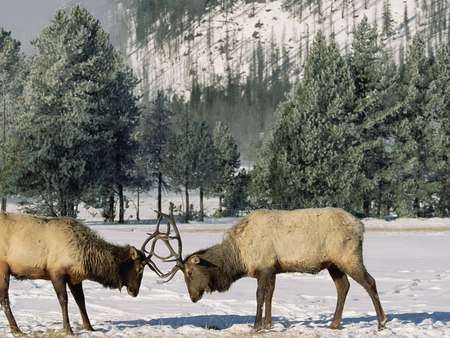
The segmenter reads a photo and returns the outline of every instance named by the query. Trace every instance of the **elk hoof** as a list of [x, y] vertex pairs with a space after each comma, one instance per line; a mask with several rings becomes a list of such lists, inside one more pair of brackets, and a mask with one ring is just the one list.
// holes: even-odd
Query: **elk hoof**
[[385, 329], [387, 320], [382, 321], [384, 322], [379, 323], [378, 327], [378, 331], [381, 331]]
[[12, 327], [11, 329], [11, 333], [15, 335], [24, 335], [22, 331], [17, 327]]
[[339, 328], [340, 326], [340, 324], [332, 323], [328, 326], [328, 329], [332, 329], [334, 330]]
[[249, 332], [252, 333], [257, 333], [261, 331], [261, 327], [253, 327], [251, 331]]
[[68, 335], [74, 335], [74, 333], [72, 329], [70, 328], [66, 329], [64, 329], [63, 332]]
[[271, 323], [267, 323], [269, 324], [264, 324], [261, 329], [262, 330], [270, 330], [271, 328]]

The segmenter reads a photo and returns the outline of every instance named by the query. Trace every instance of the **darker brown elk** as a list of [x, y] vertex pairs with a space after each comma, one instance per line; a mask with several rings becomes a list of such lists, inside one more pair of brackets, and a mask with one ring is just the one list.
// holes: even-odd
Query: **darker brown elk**
[[[188, 256], [183, 260], [178, 257], [178, 264], [170, 273], [171, 277], [179, 270], [183, 271], [188, 290], [192, 301], [196, 302], [200, 300], [205, 292], [226, 292], [234, 282], [243, 277], [252, 277], [257, 279], [257, 308], [253, 331], [269, 329], [271, 325], [271, 307], [277, 274], [291, 272], [310, 273], [314, 274], [324, 269], [328, 270], [335, 284], [337, 291], [337, 304], [332, 322], [328, 328], [336, 329], [340, 326], [344, 304], [350, 286], [347, 275], [363, 286], [371, 297], [378, 319], [378, 329], [383, 329], [387, 320], [378, 296], [375, 280], [367, 271], [363, 263], [363, 239], [364, 225], [351, 215], [341, 209], [324, 208], [287, 211], [279, 211], [257, 210], [240, 220], [229, 230], [221, 243]], [[262, 316], [265, 305], [265, 319], [263, 325]]]
[[62, 310], [63, 320], [63, 331], [72, 334], [68, 316], [68, 299], [66, 287], [67, 284], [79, 308], [85, 330], [93, 331], [86, 309], [82, 281], [91, 280], [99, 283], [106, 287], [120, 289], [125, 286], [129, 294], [134, 298], [138, 295], [145, 265], [145, 257], [141, 251], [129, 245], [119, 246], [108, 243], [82, 223], [74, 219], [66, 217], [49, 218], [20, 214], [0, 213], [0, 301], [10, 325], [11, 332], [16, 334], [21, 332], [11, 311], [8, 293], [10, 275], [20, 279], [42, 279], [51, 281], [55, 290]]

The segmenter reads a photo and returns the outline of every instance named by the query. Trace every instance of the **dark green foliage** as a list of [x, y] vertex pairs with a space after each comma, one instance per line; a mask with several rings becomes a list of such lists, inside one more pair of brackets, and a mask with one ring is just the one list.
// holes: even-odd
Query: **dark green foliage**
[[395, 73], [395, 69], [384, 50], [380, 44], [376, 28], [369, 25], [365, 16], [354, 31], [354, 40], [352, 46], [352, 51], [349, 57], [350, 68], [355, 85], [355, 123], [357, 127], [358, 139], [355, 146], [359, 148], [362, 155], [362, 159], [359, 170], [361, 174], [357, 193], [354, 197], [362, 202], [363, 213], [366, 217], [370, 215], [373, 202], [376, 201], [376, 214], [380, 216], [383, 199], [383, 194], [387, 180], [384, 170], [389, 166], [388, 156], [385, 151], [387, 138], [391, 135], [388, 124], [389, 118], [389, 104], [393, 87], [392, 79]]
[[393, 139], [391, 156], [393, 163], [391, 167], [391, 174], [393, 179], [395, 199], [394, 208], [400, 216], [422, 216], [425, 212], [423, 206], [433, 202], [433, 189], [428, 178], [434, 170], [427, 163], [430, 156], [430, 148], [433, 131], [434, 118], [427, 106], [428, 99], [427, 94], [430, 83], [432, 79], [431, 66], [432, 60], [426, 56], [426, 50], [424, 42], [419, 36], [415, 36], [412, 44], [409, 49], [406, 61], [399, 78], [397, 88], [399, 99], [393, 109], [393, 118], [392, 129]]
[[450, 197], [448, 178], [450, 138], [448, 122], [448, 90], [450, 78], [448, 46], [442, 46], [435, 56], [427, 56], [425, 43], [419, 36], [415, 37], [406, 57], [406, 62], [397, 70], [380, 44], [376, 30], [368, 25], [365, 17], [355, 29], [351, 55], [347, 57], [349, 69], [334, 47], [333, 39], [328, 46], [320, 33], [313, 44], [305, 66], [303, 78], [298, 86], [278, 108], [278, 119], [272, 128], [272, 134], [261, 150], [253, 172], [250, 193], [255, 207], [284, 208], [340, 206], [360, 216], [381, 215], [394, 211], [398, 216], [444, 216], [448, 214]]
[[[95, 18], [78, 4], [68, 14], [62, 10], [57, 10], [51, 22], [32, 43], [37, 52], [28, 59], [28, 73], [24, 85], [23, 107], [17, 117], [17, 126], [9, 145], [13, 151], [6, 166], [9, 182], [22, 196], [34, 198], [46, 208], [46, 215], [76, 215], [77, 205], [88, 195], [103, 189], [119, 194], [123, 206], [123, 186], [129, 184], [129, 172], [133, 166], [134, 152], [137, 148], [131, 136], [139, 120], [140, 110], [133, 92], [137, 82], [130, 69], [125, 66], [109, 41], [109, 37]], [[119, 214], [123, 217], [122, 207]]]
[[382, 24], [382, 35], [386, 37], [388, 37], [393, 34], [392, 33], [393, 26], [394, 22], [392, 16], [390, 0], [383, 0]]
[[[240, 155], [237, 148], [237, 145], [233, 136], [229, 131], [229, 129], [221, 123], [218, 123], [214, 129], [212, 136], [214, 148], [217, 173], [217, 179], [209, 186], [207, 190], [210, 195], [219, 197], [219, 207], [218, 212], [222, 214], [222, 201], [225, 196], [229, 194], [229, 190], [235, 185], [235, 174], [240, 165]], [[233, 206], [232, 206], [233, 210], [237, 209]]]
[[[9, 154], [10, 150], [6, 143], [12, 130], [12, 121], [18, 109], [18, 104], [22, 91], [22, 82], [24, 57], [20, 50], [20, 42], [11, 37], [11, 33], [5, 31], [0, 26], [0, 96], [1, 138], [1, 145], [0, 164], [5, 165], [6, 158]], [[8, 194], [8, 189], [5, 184], [6, 179], [1, 176], [0, 183], [0, 190], [2, 198], [2, 211], [6, 211], [6, 197]]]
[[255, 192], [260, 192], [267, 203], [274, 204], [282, 208], [294, 208], [332, 206], [351, 208], [353, 204], [354, 188], [358, 175], [357, 169], [361, 160], [361, 155], [358, 149], [354, 147], [356, 140], [352, 108], [354, 88], [347, 63], [340, 56], [336, 45], [333, 39], [328, 45], [323, 34], [319, 33], [316, 37], [306, 62], [303, 79], [297, 88], [288, 96], [288, 100], [279, 107], [278, 120], [273, 127], [271, 138], [263, 148], [253, 176], [253, 188]]
[[162, 211], [161, 205], [162, 197], [162, 192], [170, 188], [170, 184], [163, 174], [161, 169], [166, 151], [168, 140], [172, 133], [172, 123], [171, 119], [175, 114], [173, 111], [166, 107], [169, 101], [162, 90], [158, 90], [156, 98], [151, 103], [150, 110], [144, 117], [142, 125], [141, 139], [142, 151], [139, 161], [142, 173], [141, 184], [142, 190], [147, 190], [156, 183], [158, 194], [158, 211]]
[[[199, 189], [201, 195], [206, 187], [210, 186], [217, 178], [217, 170], [213, 142], [212, 137], [205, 122], [197, 121], [195, 113], [186, 106], [177, 116], [176, 125], [177, 131], [169, 137], [166, 150], [165, 157], [162, 167], [162, 172], [170, 178], [173, 186], [181, 186], [184, 190], [185, 196], [185, 208], [184, 223], [190, 219], [189, 210], [186, 206], [190, 206], [189, 197], [189, 190]], [[201, 205], [201, 219], [203, 216], [203, 206]]]
[[224, 208], [222, 212], [217, 212], [218, 215], [226, 217], [235, 217], [239, 216], [241, 212], [246, 213], [252, 210], [252, 206], [248, 198], [249, 194], [249, 187], [251, 182], [251, 178], [250, 174], [244, 169], [232, 178], [230, 182], [224, 195], [223, 204]]
[[[38, 201], [27, 211], [53, 215], [76, 215], [79, 202], [104, 209], [104, 218], [111, 221], [118, 213], [122, 222], [126, 200], [123, 189], [149, 189], [159, 179], [159, 186], [182, 186], [186, 197], [187, 220], [195, 208], [189, 202], [189, 191], [196, 190], [217, 196], [224, 202], [217, 215], [235, 216], [254, 207], [285, 208], [340, 206], [362, 217], [393, 212], [401, 216], [447, 216], [450, 207], [449, 167], [450, 131], [450, 58], [448, 45], [443, 45], [435, 52], [432, 48], [445, 40], [445, 2], [422, 2], [430, 16], [422, 38], [417, 34], [409, 48], [402, 46], [397, 69], [380, 41], [393, 33], [390, 0], [385, 0], [379, 32], [364, 17], [354, 28], [351, 50], [344, 58], [332, 35], [329, 39], [319, 33], [308, 51], [304, 66], [293, 71], [292, 65], [303, 64], [303, 60], [292, 60], [289, 53], [273, 44], [254, 43], [252, 59], [227, 63], [225, 78], [221, 86], [205, 82], [192, 70], [192, 86], [188, 104], [173, 96], [172, 102], [157, 88], [144, 88], [157, 93], [144, 119], [139, 121], [141, 111], [134, 92], [137, 82], [130, 69], [125, 66], [99, 22], [80, 6], [75, 6], [70, 15], [59, 9], [51, 23], [33, 43], [37, 52], [23, 62], [18, 43], [2, 30], [0, 37], [0, 107], [6, 131], [2, 150], [6, 160], [1, 163], [1, 192], [15, 193]], [[138, 42], [145, 44], [151, 36], [167, 53], [179, 47], [182, 40], [195, 41], [195, 21], [206, 19], [204, 12], [217, 10], [226, 15], [231, 13], [235, 1], [213, 0], [206, 1], [194, 0], [104, 0], [100, 2], [119, 4], [137, 13], [136, 25]], [[236, 142], [250, 159], [256, 144], [262, 145], [268, 124], [273, 124], [267, 141], [263, 144], [254, 171], [236, 173], [240, 160]], [[302, 11], [308, 9], [315, 15], [321, 12], [322, 2], [307, 0], [283, 0], [283, 6], [301, 19]], [[175, 107], [178, 101], [182, 102], [176, 125], [172, 128], [170, 107]], [[301, 79], [291, 91], [291, 82], [300, 71]], [[226, 40], [220, 47], [226, 56], [230, 46]], [[204, 213], [202, 204], [194, 216], [202, 219]], [[342, 11], [348, 15], [350, 2], [344, 1]], [[139, 122], [143, 122], [138, 138], [133, 136]], [[408, 12], [405, 6], [404, 25], [408, 28]], [[212, 134], [208, 125], [214, 125], [221, 121]], [[117, 195], [120, 201], [119, 213], [115, 209]], [[240, 69], [239, 64], [248, 64], [248, 69]], [[24, 63], [28, 67], [22, 72], [18, 71]]]
[[442, 45], [437, 53], [433, 69], [434, 77], [427, 94], [429, 106], [427, 107], [432, 115], [432, 120], [430, 142], [428, 145], [430, 155], [427, 159], [427, 164], [432, 170], [428, 179], [433, 187], [433, 195], [434, 197], [432, 206], [434, 207], [435, 213], [438, 217], [448, 216], [450, 208], [450, 179], [449, 175], [450, 161], [450, 50], [448, 45]]

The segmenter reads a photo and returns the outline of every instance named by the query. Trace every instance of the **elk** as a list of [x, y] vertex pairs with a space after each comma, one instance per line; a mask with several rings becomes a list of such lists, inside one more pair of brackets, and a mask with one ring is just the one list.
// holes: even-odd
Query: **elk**
[[138, 294], [146, 261], [143, 253], [130, 245], [122, 246], [114, 245], [105, 241], [88, 227], [79, 221], [68, 217], [41, 217], [24, 214], [0, 213], [0, 301], [5, 314], [9, 322], [11, 333], [20, 334], [20, 330], [11, 311], [8, 292], [10, 275], [20, 280], [29, 279], [51, 280], [62, 310], [63, 322], [63, 329], [66, 333], [73, 334], [68, 317], [68, 299], [66, 286], [67, 284], [79, 308], [85, 330], [94, 331], [89, 320], [86, 310], [82, 281], [89, 280], [97, 282], [108, 288], [115, 288], [120, 290], [126, 286], [129, 295], [135, 298]]
[[[169, 277], [169, 281], [179, 269], [183, 272], [190, 298], [195, 303], [202, 299], [204, 292], [226, 292], [234, 282], [243, 277], [252, 277], [257, 279], [257, 308], [253, 331], [270, 329], [271, 323], [271, 306], [277, 273], [295, 272], [315, 274], [324, 269], [328, 270], [337, 290], [337, 303], [333, 319], [328, 328], [336, 329], [340, 326], [344, 304], [350, 286], [347, 275], [363, 286], [371, 298], [378, 318], [378, 329], [382, 330], [385, 326], [387, 319], [381, 304], [374, 279], [367, 271], [363, 263], [363, 240], [364, 226], [361, 222], [345, 211], [335, 208], [319, 208], [288, 211], [272, 211], [263, 209], [254, 211], [238, 221], [225, 235], [221, 243], [189, 255], [185, 259], [181, 259], [181, 244], [177, 253], [172, 248], [168, 257], [155, 256], [165, 261], [177, 261], [170, 273], [159, 275], [163, 278]], [[169, 241], [175, 239], [182, 242], [177, 229], [175, 237], [161, 232], [153, 237], [154, 241], [161, 239], [170, 246]], [[154, 243], [147, 259], [149, 263], [154, 252]], [[172, 225], [176, 229], [172, 215], [166, 216]], [[264, 325], [262, 321], [263, 306], [265, 306]]]

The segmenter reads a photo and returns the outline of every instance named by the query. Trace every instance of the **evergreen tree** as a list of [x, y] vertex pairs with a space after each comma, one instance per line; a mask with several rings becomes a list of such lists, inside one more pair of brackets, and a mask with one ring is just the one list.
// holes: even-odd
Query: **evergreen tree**
[[[188, 222], [191, 217], [190, 212], [189, 191], [195, 189], [200, 189], [200, 194], [201, 200], [205, 188], [212, 184], [216, 178], [214, 151], [212, 139], [205, 122], [200, 122], [196, 120], [196, 114], [185, 106], [183, 111], [177, 115], [176, 126], [178, 131], [171, 135], [168, 140], [166, 155], [162, 167], [163, 173], [171, 179], [171, 183], [175, 186], [182, 186], [185, 194], [185, 205], [184, 222]], [[202, 218], [203, 211], [202, 200], [201, 205], [200, 218]]]
[[392, 35], [393, 18], [392, 17], [391, 7], [390, 0], [384, 0], [383, 2], [382, 23], [382, 35], [387, 38]]
[[224, 168], [219, 168], [219, 161], [217, 160], [218, 152], [215, 147], [213, 139], [208, 126], [203, 120], [196, 125], [195, 139], [194, 139], [196, 151], [195, 152], [195, 171], [193, 176], [195, 187], [199, 189], [200, 208], [199, 215], [199, 221], [204, 221], [204, 192], [212, 187], [220, 178], [220, 170]]
[[428, 179], [432, 171], [427, 163], [432, 146], [429, 139], [433, 133], [433, 124], [432, 115], [427, 107], [427, 93], [431, 79], [431, 59], [426, 56], [424, 42], [419, 35], [416, 35], [408, 51], [406, 62], [401, 71], [398, 83], [398, 91], [399, 99], [393, 110], [393, 138], [391, 155], [393, 163], [391, 169], [392, 182], [395, 182], [392, 193], [395, 197], [395, 209], [400, 216], [412, 216], [419, 217], [426, 212], [421, 206], [429, 205], [432, 199], [432, 187]]
[[[13, 128], [11, 121], [17, 111], [19, 98], [21, 94], [22, 87], [20, 82], [21, 78], [20, 74], [24, 61], [23, 53], [20, 52], [20, 42], [11, 37], [11, 32], [7, 32], [0, 26], [0, 99], [1, 133], [1, 149], [0, 164], [5, 165], [8, 149], [6, 143], [10, 132]], [[7, 191], [3, 178], [0, 185], [4, 187], [0, 190], [2, 198], [1, 210], [6, 212], [6, 201]]]
[[[135, 131], [139, 124], [142, 107], [137, 104], [138, 97], [134, 95], [134, 91], [139, 81], [135, 78], [131, 69], [124, 65], [121, 60], [116, 66], [115, 73], [110, 84], [107, 87], [108, 102], [106, 102], [106, 109], [103, 118], [108, 129], [103, 135], [105, 143], [103, 151], [106, 150], [108, 155], [106, 158], [107, 165], [103, 169], [105, 176], [103, 184], [109, 190], [110, 201], [113, 201], [113, 195], [117, 193], [119, 205], [119, 223], [124, 223], [125, 205], [124, 189], [127, 187], [131, 188], [140, 183], [135, 181], [134, 172], [136, 168], [135, 163], [136, 158], [139, 152], [139, 145], [134, 135]], [[110, 203], [107, 208], [112, 211], [113, 205]], [[108, 221], [114, 221], [114, 217]]]
[[225, 208], [223, 215], [230, 217], [238, 217], [241, 210], [242, 211], [247, 212], [251, 211], [251, 204], [248, 197], [249, 195], [249, 188], [251, 181], [251, 172], [247, 172], [244, 168], [238, 174], [233, 177], [224, 195], [223, 201], [223, 205]]
[[236, 172], [240, 165], [240, 155], [237, 148], [237, 145], [233, 136], [230, 132], [228, 128], [219, 122], [217, 123], [212, 135], [213, 139], [213, 144], [216, 152], [217, 170], [218, 177], [217, 181], [210, 190], [210, 195], [219, 197], [219, 207], [218, 212], [220, 216], [223, 212], [222, 207], [222, 202], [225, 195], [230, 188]]
[[387, 182], [383, 172], [388, 165], [386, 153], [386, 141], [389, 136], [388, 117], [388, 108], [389, 96], [393, 89], [392, 82], [393, 67], [386, 53], [380, 44], [376, 27], [371, 27], [365, 16], [354, 31], [354, 38], [352, 46], [352, 52], [349, 57], [350, 68], [355, 85], [355, 122], [359, 133], [358, 145], [363, 156], [361, 164], [361, 180], [359, 184], [359, 194], [357, 198], [363, 202], [363, 213], [365, 217], [369, 216], [371, 204], [375, 201], [377, 205], [377, 215], [380, 216], [383, 197]]
[[436, 213], [438, 217], [445, 217], [450, 207], [450, 174], [449, 170], [450, 166], [450, 47], [447, 45], [441, 45], [436, 55], [436, 61], [433, 67], [433, 73], [435, 77], [430, 86], [428, 97], [430, 101], [428, 109], [432, 115], [433, 122], [431, 128], [433, 132], [430, 144], [430, 155], [429, 164], [432, 171], [429, 179], [434, 186], [434, 194], [437, 199]]
[[171, 124], [172, 126], [171, 117], [175, 115], [175, 113], [166, 107], [168, 99], [162, 90], [158, 90], [156, 98], [150, 102], [152, 106], [148, 115], [144, 119], [142, 139], [143, 149], [143, 160], [145, 163], [146, 170], [145, 171], [150, 178], [150, 182], [157, 181], [158, 197], [158, 211], [162, 211], [162, 191], [169, 189], [170, 185], [163, 175], [161, 168], [165, 154], [168, 140], [172, 133]]
[[407, 3], [405, 2], [404, 14], [403, 19], [403, 23], [405, 30], [405, 36], [406, 42], [409, 42], [411, 38], [410, 33], [409, 23], [409, 19], [408, 12]]
[[69, 16], [64, 10], [57, 10], [51, 22], [32, 43], [37, 53], [30, 57], [27, 80], [24, 86], [24, 102], [21, 113], [17, 115], [18, 129], [9, 145], [15, 154], [9, 158], [8, 172], [10, 181], [22, 195], [37, 199], [42, 213], [52, 215], [66, 215], [75, 216], [78, 203], [90, 193], [97, 193], [101, 188], [117, 189], [120, 195], [126, 182], [127, 171], [130, 167], [134, 146], [131, 135], [138, 121], [140, 110], [133, 92], [137, 82], [129, 68], [125, 66], [109, 41], [109, 37], [100, 24], [87, 10], [78, 5], [73, 7]]
[[328, 45], [323, 34], [318, 32], [307, 59], [302, 80], [298, 87], [289, 94], [287, 101], [278, 107], [278, 121], [273, 125], [271, 139], [265, 144], [255, 168], [252, 184], [252, 194], [264, 198], [265, 202], [284, 208], [338, 206], [350, 209], [354, 208], [353, 199], [361, 158], [358, 147], [354, 147], [356, 139], [352, 110], [354, 87], [347, 64], [340, 54], [333, 37]]

